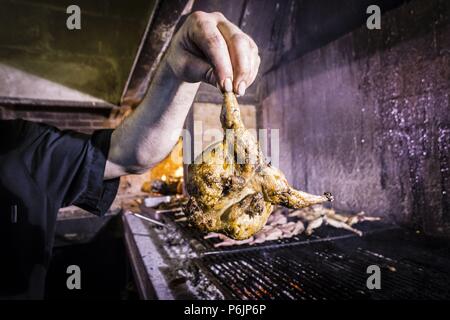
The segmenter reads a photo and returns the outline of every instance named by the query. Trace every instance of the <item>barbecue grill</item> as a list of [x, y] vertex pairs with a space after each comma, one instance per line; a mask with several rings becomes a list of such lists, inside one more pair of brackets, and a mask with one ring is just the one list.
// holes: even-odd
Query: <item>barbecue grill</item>
[[[204, 239], [204, 235], [191, 227], [182, 219], [180, 211], [163, 213], [162, 217], [166, 227], [162, 228], [127, 215], [123, 217], [132, 242], [133, 237], [145, 237], [145, 242], [151, 242], [153, 248], [157, 248], [157, 254], [164, 262], [164, 270], [177, 270], [177, 275], [160, 274], [157, 282], [159, 286], [152, 294], [160, 298], [167, 298], [166, 293], [170, 292], [171, 297], [243, 299], [250, 300], [283, 299], [306, 300], [366, 299], [449, 299], [450, 295], [447, 289], [450, 284], [450, 246], [442, 240], [432, 239], [394, 225], [378, 222], [364, 222], [357, 226], [365, 233], [363, 237], [341, 230], [326, 227], [318, 229], [312, 236], [300, 235], [287, 239], [268, 241], [262, 244], [233, 246], [214, 248], [217, 239]], [[381, 290], [369, 289], [366, 282], [370, 274], [366, 270], [373, 265], [379, 266], [381, 273]], [[152, 273], [157, 266], [153, 259], [155, 252], [151, 252], [146, 267]], [[143, 282], [139, 287], [148, 287], [154, 277], [145, 275], [138, 278]], [[174, 279], [184, 286], [172, 286]], [[205, 288], [209, 289], [209, 296], [205, 295]], [[192, 289], [186, 291], [186, 286]]]

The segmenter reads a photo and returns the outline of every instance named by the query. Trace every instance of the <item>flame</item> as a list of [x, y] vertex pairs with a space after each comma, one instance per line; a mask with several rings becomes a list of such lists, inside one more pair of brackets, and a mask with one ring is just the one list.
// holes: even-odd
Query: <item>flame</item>
[[159, 180], [166, 182], [173, 183], [175, 179], [176, 181], [180, 181], [180, 191], [182, 187], [183, 175], [182, 140], [181, 137], [170, 154], [163, 160], [153, 168], [147, 173], [148, 180], [142, 185], [142, 191], [151, 193], [151, 186], [154, 181]]
[[179, 177], [183, 177], [183, 167], [181, 166], [179, 167], [175, 170], [175, 171], [173, 176], [178, 178]]

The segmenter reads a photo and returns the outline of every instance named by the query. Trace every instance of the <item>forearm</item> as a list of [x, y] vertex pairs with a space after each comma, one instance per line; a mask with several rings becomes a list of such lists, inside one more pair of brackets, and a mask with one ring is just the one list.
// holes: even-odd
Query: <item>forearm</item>
[[135, 111], [113, 132], [108, 160], [112, 169], [104, 178], [133, 173], [139, 173], [152, 167], [167, 156], [180, 136], [183, 125], [200, 83], [189, 83], [179, 80], [166, 62], [162, 62], [143, 101]]

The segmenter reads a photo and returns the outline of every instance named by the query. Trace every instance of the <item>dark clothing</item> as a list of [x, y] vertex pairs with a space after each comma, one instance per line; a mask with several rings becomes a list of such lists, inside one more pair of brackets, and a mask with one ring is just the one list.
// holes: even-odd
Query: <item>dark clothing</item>
[[114, 199], [118, 188], [119, 179], [103, 181], [104, 171], [107, 158], [112, 130], [97, 130], [92, 136], [70, 131], [61, 131], [53, 127], [21, 120], [0, 120], [0, 298], [42, 298], [46, 272], [51, 256], [57, 213], [60, 208], [74, 204], [99, 216], [106, 212]]

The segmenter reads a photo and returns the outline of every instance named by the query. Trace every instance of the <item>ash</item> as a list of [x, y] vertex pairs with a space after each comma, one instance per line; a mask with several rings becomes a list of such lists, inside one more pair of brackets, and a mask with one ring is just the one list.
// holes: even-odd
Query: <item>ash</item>
[[174, 279], [184, 279], [189, 293], [193, 294], [196, 299], [207, 300], [223, 300], [224, 296], [210, 280], [204, 274], [192, 260], [198, 257], [198, 256], [193, 250], [188, 242], [177, 229], [174, 225], [167, 224], [167, 227], [154, 229], [156, 235], [160, 241], [162, 248], [169, 258], [172, 271], [172, 275]]

